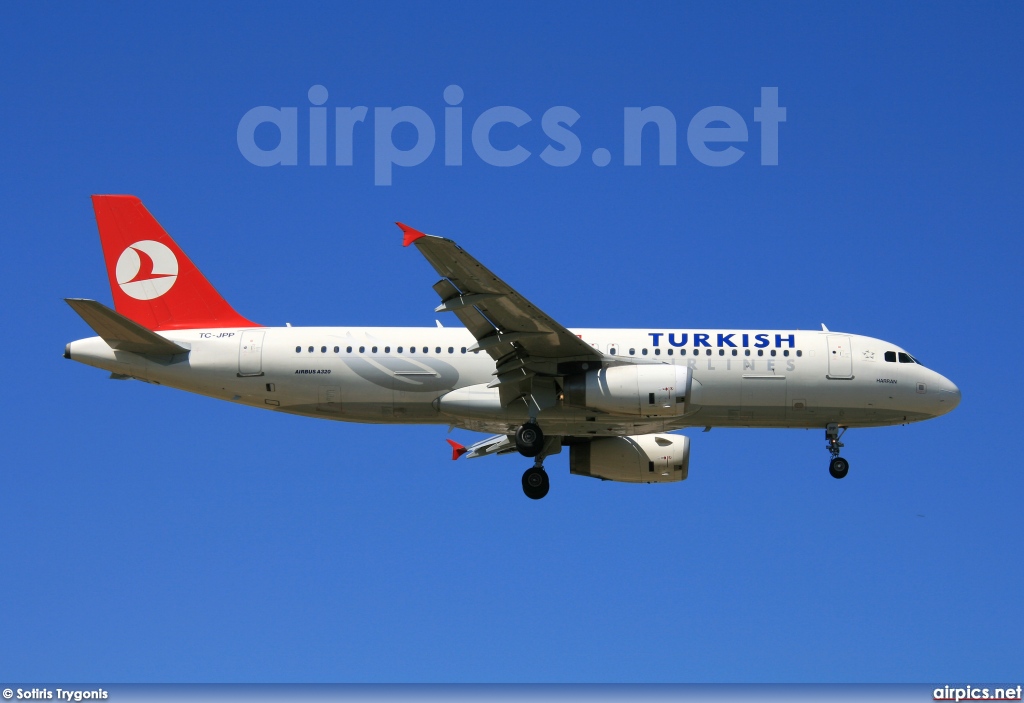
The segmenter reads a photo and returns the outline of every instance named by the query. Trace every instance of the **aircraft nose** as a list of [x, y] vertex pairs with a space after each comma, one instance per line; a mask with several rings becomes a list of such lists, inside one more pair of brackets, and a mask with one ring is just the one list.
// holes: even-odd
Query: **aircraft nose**
[[950, 380], [940, 376], [940, 382], [937, 384], [939, 409], [939, 414], [944, 414], [949, 412], [956, 408], [959, 404], [961, 399], [961, 393], [959, 388]]

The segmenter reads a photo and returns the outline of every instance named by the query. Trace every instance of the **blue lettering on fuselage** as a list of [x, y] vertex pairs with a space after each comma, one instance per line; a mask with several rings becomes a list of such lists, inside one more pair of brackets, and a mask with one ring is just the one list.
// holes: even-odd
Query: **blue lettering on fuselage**
[[[682, 347], [687, 345], [692, 334], [692, 343], [694, 347], [743, 348], [765, 348], [773, 345], [770, 333], [718, 333], [714, 345], [711, 340], [712, 333], [654, 332], [649, 332], [652, 347], [659, 347], [662, 338], [667, 337], [668, 345], [674, 347]], [[796, 348], [796, 341], [795, 334], [781, 334], [775, 333], [774, 348]], [[734, 338], [739, 336], [739, 345]]]

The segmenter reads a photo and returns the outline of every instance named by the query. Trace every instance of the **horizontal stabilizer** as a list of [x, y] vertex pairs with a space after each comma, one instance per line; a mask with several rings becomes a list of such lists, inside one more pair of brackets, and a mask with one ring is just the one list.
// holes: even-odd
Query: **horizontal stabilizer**
[[187, 353], [189, 350], [161, 336], [98, 302], [93, 300], [69, 298], [65, 300], [83, 319], [112, 349], [150, 355], [171, 355]]

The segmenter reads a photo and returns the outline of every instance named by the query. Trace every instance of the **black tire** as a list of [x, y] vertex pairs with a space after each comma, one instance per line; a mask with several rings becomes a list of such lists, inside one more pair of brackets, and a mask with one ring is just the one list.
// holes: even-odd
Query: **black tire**
[[841, 479], [845, 477], [849, 470], [849, 462], [845, 459], [841, 457], [835, 457], [830, 463], [829, 468], [829, 472], [832, 477], [837, 479]]
[[532, 467], [523, 473], [522, 481], [522, 485], [524, 493], [527, 497], [534, 500], [538, 500], [546, 496], [549, 490], [549, 479], [546, 471], [542, 468]]
[[538, 424], [528, 422], [522, 425], [517, 431], [515, 437], [516, 446], [517, 450], [522, 456], [530, 458], [537, 456], [542, 450], [544, 445], [544, 436]]

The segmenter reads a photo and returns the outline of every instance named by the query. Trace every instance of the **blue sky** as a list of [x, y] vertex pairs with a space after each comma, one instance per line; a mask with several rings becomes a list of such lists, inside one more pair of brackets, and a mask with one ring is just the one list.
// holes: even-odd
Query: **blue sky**
[[[381, 3], [375, 6], [57, 4], [8, 6], [0, 31], [4, 214], [0, 284], [5, 301], [5, 463], [0, 475], [0, 670], [9, 681], [665, 681], [981, 681], [1020, 676], [1024, 515], [1014, 354], [1022, 343], [1019, 271], [1024, 111], [1020, 4], [693, 5]], [[891, 339], [958, 384], [965, 399], [952, 415], [914, 426], [852, 431], [846, 437], [849, 477], [830, 479], [821, 431], [693, 431], [690, 479], [674, 486], [618, 485], [569, 476], [565, 454], [548, 461], [553, 491], [536, 504], [520, 494], [521, 456], [450, 463], [444, 427], [359, 426], [280, 416], [129, 381], [61, 359], [64, 343], [90, 334], [62, 297], [110, 298], [88, 195], [137, 194], [239, 312], [263, 324], [434, 325], [434, 273], [413, 251], [401, 249], [395, 219], [455, 239], [555, 318], [570, 326], [829, 328]], [[392, 186], [374, 186], [374, 107], [423, 109], [437, 127], [438, 143], [422, 165], [395, 169]], [[259, 105], [299, 108], [298, 165], [257, 167], [241, 156], [235, 133], [244, 113]], [[352, 166], [308, 165], [307, 90], [325, 86], [328, 107], [368, 106], [368, 119], [355, 128]], [[722, 169], [703, 165], [687, 149], [686, 125], [709, 105], [735, 109], [750, 130], [741, 160]], [[677, 165], [659, 167], [657, 145], [645, 134], [642, 166], [623, 166], [623, 109], [656, 105], [670, 109], [678, 124]], [[468, 131], [479, 114], [502, 104], [525, 110], [532, 122], [494, 128], [496, 147], [526, 147], [532, 155], [518, 167], [492, 167], [473, 154]], [[542, 115], [554, 105], [574, 108], [583, 155], [566, 168], [543, 163]], [[762, 166], [754, 109], [770, 85], [788, 114], [779, 130], [779, 166]], [[464, 165], [444, 166], [444, 89], [463, 88]], [[416, 134], [407, 124], [393, 132], [397, 146], [410, 149]], [[606, 168], [590, 160], [597, 147], [612, 153]], [[263, 148], [274, 146], [269, 126], [254, 137]]]

